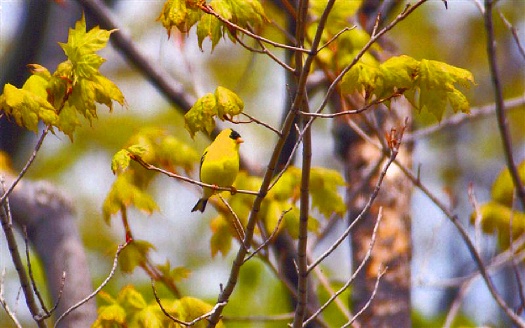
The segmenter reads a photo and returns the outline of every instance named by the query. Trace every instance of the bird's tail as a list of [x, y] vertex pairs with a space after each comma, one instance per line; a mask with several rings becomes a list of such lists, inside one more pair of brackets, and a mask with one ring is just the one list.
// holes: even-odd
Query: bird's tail
[[200, 198], [194, 207], [193, 206], [192, 212], [199, 210], [197, 211], [204, 212], [205, 209], [207, 204], [208, 199], [202, 198], [201, 199]]

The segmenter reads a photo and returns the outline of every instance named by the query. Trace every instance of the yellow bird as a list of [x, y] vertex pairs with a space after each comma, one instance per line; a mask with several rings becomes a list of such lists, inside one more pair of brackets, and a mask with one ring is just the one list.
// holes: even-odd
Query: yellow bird
[[[232, 129], [224, 129], [205, 150], [202, 156], [200, 166], [200, 178], [201, 182], [212, 185], [222, 187], [231, 187], [234, 182], [239, 171], [239, 147], [243, 140], [239, 134]], [[208, 199], [217, 191], [212, 188], [203, 187], [203, 195], [192, 209], [193, 212], [198, 210], [204, 212]]]

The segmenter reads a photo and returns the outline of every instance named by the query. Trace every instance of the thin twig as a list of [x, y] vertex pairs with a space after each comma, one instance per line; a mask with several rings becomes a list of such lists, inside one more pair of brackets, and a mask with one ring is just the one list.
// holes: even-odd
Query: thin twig
[[[518, 293], [521, 304], [517, 312], [520, 314], [525, 308], [525, 299], [523, 282], [520, 273], [518, 266], [520, 265], [516, 258], [512, 256], [511, 266], [513, 270], [516, 280], [518, 287]], [[513, 256], [516, 253], [513, 240], [514, 236], [513, 225], [514, 211], [512, 211], [509, 220], [509, 250]], [[513, 203], [514, 205], [514, 198]]]
[[[366, 204], [359, 214], [352, 222], [348, 227], [334, 243], [318, 258], [309, 265], [308, 271], [311, 271], [314, 267], [318, 265], [336, 249], [348, 236], [355, 225], [363, 218], [370, 208], [378, 195], [383, 181], [390, 166], [395, 160], [398, 154], [399, 148], [393, 148], [389, 159], [381, 171], [379, 175], [377, 183]], [[401, 135], [399, 142], [401, 141]]]
[[379, 269], [379, 271], [374, 288], [370, 297], [365, 305], [356, 314], [351, 320], [341, 327], [343, 328], [348, 327], [368, 308], [375, 297], [376, 294], [379, 286], [379, 283], [384, 274], [387, 272], [388, 268], [389, 267], [385, 267], [383, 270]]
[[503, 98], [502, 89], [496, 57], [495, 40], [492, 15], [493, 17], [493, 10], [494, 0], [485, 0], [485, 11], [484, 16], [485, 28], [487, 36], [487, 52], [494, 93], [496, 109], [496, 115], [506, 161], [514, 185], [516, 189], [517, 196], [523, 208], [525, 208], [525, 188], [518, 171], [514, 158], [512, 144], [512, 140], [509, 129], [508, 122], [505, 111], [505, 104]]
[[213, 189], [217, 191], [228, 191], [231, 193], [239, 193], [251, 195], [258, 195], [258, 192], [254, 191], [246, 190], [240, 190], [230, 187], [224, 187], [213, 185], [207, 184], [200, 181], [196, 180], [180, 175], [174, 173], [157, 167], [144, 161], [141, 157], [136, 155], [130, 154], [130, 158], [137, 162], [147, 170], [156, 171], [165, 175], [169, 177], [177, 179], [193, 184], [198, 185], [202, 187], [207, 187]]
[[375, 105], [378, 105], [385, 102], [402, 95], [398, 93], [396, 93], [384, 98], [378, 99], [358, 109], [348, 110], [340, 112], [323, 114], [324, 113], [312, 113], [300, 112], [301, 115], [305, 116], [321, 118], [334, 118], [340, 116], [362, 113], [370, 108]]
[[[301, 176], [300, 199], [299, 231], [298, 240], [298, 280], [297, 284], [298, 296], [293, 327], [298, 328], [304, 326], [304, 318], [306, 314], [308, 286], [308, 260], [307, 256], [308, 236], [308, 226], [310, 206], [310, 180], [312, 152], [312, 133], [310, 127], [304, 132], [303, 143]], [[304, 109], [308, 111], [308, 105], [305, 100]]]
[[0, 219], [8, 247], [11, 258], [17, 272], [19, 281], [21, 285], [26, 301], [27, 306], [32, 316], [39, 328], [43, 328], [47, 327], [41, 314], [30, 286], [31, 285], [30, 280], [26, 271], [19, 252], [17, 243], [14, 235], [11, 214], [9, 206], [8, 194], [5, 190], [3, 176], [0, 182], [0, 190], [4, 196], [2, 201], [0, 204]]
[[525, 59], [525, 50], [521, 43], [515, 27], [509, 22], [501, 11], [498, 11], [500, 17], [506, 26], [510, 31], [512, 35], [520, 53], [523, 59]]
[[54, 327], [56, 328], [60, 322], [62, 320], [73, 311], [78, 308], [92, 299], [107, 285], [114, 275], [116, 271], [118, 263], [118, 259], [121, 252], [131, 243], [127, 241], [123, 244], [118, 246], [115, 256], [114, 255], [113, 265], [108, 275], [98, 288], [96, 288], [93, 292], [83, 299], [72, 306], [63, 313], [56, 321]]
[[51, 128], [51, 125], [48, 125], [43, 131], [35, 146], [35, 147], [30, 157], [16, 178], [8, 189], [2, 195], [0, 199], [0, 204], [3, 204], [5, 200], [8, 196], [14, 189], [19, 182], [26, 173], [34, 161], [42, 145], [44, 140]]
[[260, 315], [246, 316], [234, 316], [236, 317], [230, 316], [225, 316], [223, 317], [223, 321], [238, 322], [248, 322], [252, 324], [256, 322], [266, 322], [287, 321], [293, 318], [294, 314], [292, 313], [287, 313], [283, 314], [269, 315], [264, 316]]
[[254, 53], [265, 54], [267, 55], [279, 65], [288, 71], [293, 72], [294, 69], [281, 60], [275, 55], [265, 47], [263, 42], [259, 40], [255, 40], [260, 44], [261, 49], [256, 49], [246, 44], [236, 35], [234, 35], [235, 40], [243, 47], [249, 51]]
[[192, 326], [210, 316], [211, 314], [218, 305], [218, 304], [210, 311], [207, 313], [196, 318], [190, 322], [186, 322], [177, 318], [172, 315], [164, 308], [158, 295], [156, 290], [154, 281], [155, 280], [151, 279], [151, 284], [154, 296], [155, 299], [161, 310], [164, 314], [166, 316], [171, 320], [181, 325], [186, 326]]
[[[281, 136], [281, 132], [270, 125], [266, 123], [261, 121], [262, 120], [257, 119], [251, 115], [244, 112], [240, 114], [243, 115], [250, 119], [250, 122], [247, 123], [249, 123], [253, 122], [257, 124], [261, 125], [276, 133], [279, 137]], [[236, 122], [231, 121], [234, 123]]]
[[287, 210], [282, 212], [277, 222], [276, 226], [268, 238], [259, 246], [250, 255], [245, 258], [244, 262], [246, 262], [252, 258], [254, 256], [259, 253], [261, 249], [262, 249], [267, 246], [269, 242], [272, 241], [275, 236], [279, 230], [282, 221], [287, 213], [293, 209], [291, 208]]
[[[217, 194], [220, 199], [223, 203], [228, 209], [233, 218], [232, 222], [240, 242], [242, 243], [244, 239], [245, 235], [243, 227], [237, 215], [234, 211], [233, 209], [227, 201], [219, 194]], [[249, 245], [245, 245], [247, 251], [249, 251]]]
[[339, 36], [348, 31], [350, 31], [356, 28], [357, 26], [355, 25], [351, 27], [346, 27], [337, 33], [331, 38], [323, 45], [319, 47], [318, 51], [320, 51], [327, 47], [328, 46], [338, 38], [339, 38]]
[[43, 317], [45, 319], [49, 318], [55, 309], [57, 308], [62, 297], [64, 285], [65, 285], [66, 271], [62, 272], [61, 284], [59, 289], [59, 293], [56, 301], [53, 307], [49, 311], [46, 307], [42, 296], [39, 291], [36, 285], [36, 282], [33, 275], [32, 267], [30, 259], [29, 246], [28, 248], [29, 243], [28, 239], [27, 230], [25, 226], [23, 228], [25, 248], [25, 252], [28, 270], [28, 272], [33, 290], [39, 301], [41, 309], [46, 313]]
[[218, 14], [212, 7], [207, 4], [199, 5], [199, 7], [206, 13], [214, 16], [222, 22], [230, 27], [243, 33], [254, 39], [271, 45], [275, 47], [280, 48], [296, 51], [304, 53], [310, 53], [309, 50], [298, 47], [291, 46], [273, 41], [258, 35], [229, 21], [223, 17]]
[[525, 321], [514, 313], [497, 291], [484, 263], [476, 249], [466, 230], [462, 225], [457, 215], [453, 214], [444, 203], [443, 203], [415, 176], [404, 166], [396, 162], [396, 164], [410, 181], [428, 197], [445, 215], [454, 225], [460, 234], [480, 272], [492, 296], [500, 307], [511, 319], [514, 323], [520, 327], [525, 327]]
[[306, 321], [305, 319], [304, 325], [306, 325], [323, 311], [342, 293], [352, 284], [356, 277], [359, 272], [363, 269], [365, 265], [368, 261], [371, 256], [373, 248], [375, 244], [378, 229], [380, 222], [382, 218], [382, 207], [380, 207], [369, 245], [367, 252], [365, 256], [358, 267], [354, 272], [350, 278], [337, 292], [333, 293], [327, 301], [314, 313]]
[[13, 321], [14, 325], [18, 328], [22, 328], [22, 327], [17, 318], [15, 313], [11, 310], [7, 303], [7, 302], [4, 297], [4, 284], [6, 272], [5, 266], [2, 270], [2, 273], [0, 277], [0, 303], [10, 319]]

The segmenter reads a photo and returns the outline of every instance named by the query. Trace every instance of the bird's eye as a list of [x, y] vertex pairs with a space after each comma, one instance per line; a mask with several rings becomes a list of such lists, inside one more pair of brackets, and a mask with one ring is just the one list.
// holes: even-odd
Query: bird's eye
[[232, 128], [231, 133], [229, 136], [231, 139], [236, 140], [239, 138], [241, 138], [240, 134], [234, 130]]

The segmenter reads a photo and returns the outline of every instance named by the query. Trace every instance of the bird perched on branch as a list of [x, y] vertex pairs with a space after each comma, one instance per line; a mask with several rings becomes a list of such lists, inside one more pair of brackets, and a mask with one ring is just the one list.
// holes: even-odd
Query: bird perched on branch
[[[244, 142], [240, 135], [232, 129], [226, 129], [221, 132], [209, 146], [205, 150], [201, 158], [200, 171], [200, 180], [204, 183], [220, 187], [231, 187], [234, 182], [239, 171], [239, 150], [240, 144]], [[203, 187], [203, 195], [192, 209], [192, 212], [199, 210], [204, 213], [208, 199], [217, 191], [209, 187]]]

